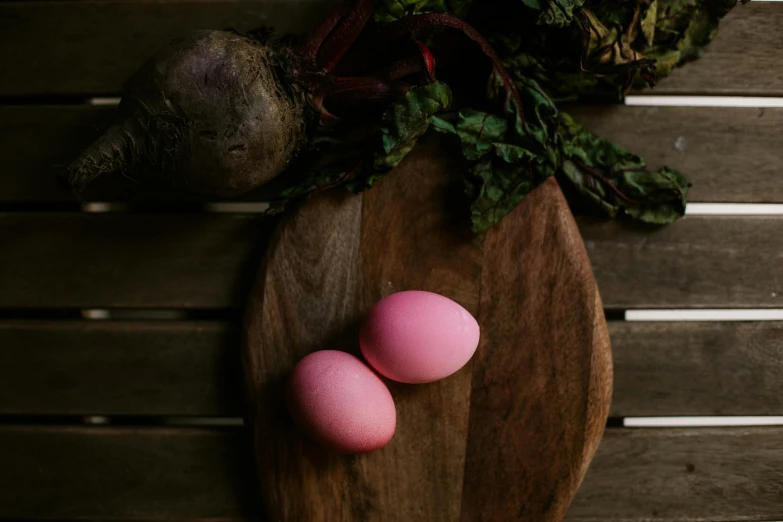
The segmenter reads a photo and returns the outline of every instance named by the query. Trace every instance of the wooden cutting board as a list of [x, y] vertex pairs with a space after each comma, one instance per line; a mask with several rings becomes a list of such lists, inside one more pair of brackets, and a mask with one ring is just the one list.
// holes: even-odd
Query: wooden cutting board
[[[459, 182], [460, 154], [441, 141], [432, 139], [419, 147], [401, 166], [362, 195], [349, 195], [342, 191], [319, 194], [286, 215], [277, 228], [252, 291], [246, 314], [243, 356], [260, 487], [270, 522], [394, 522], [561, 521], [598, 445], [608, 415], [612, 376], [610, 347], [601, 302], [580, 235], [557, 183], [552, 179], [542, 185], [497, 226], [478, 239], [469, 233], [466, 201]], [[389, 446], [371, 454], [348, 456], [325, 451], [301, 435], [286, 413], [283, 388], [287, 375], [300, 358], [318, 349], [340, 349], [359, 355], [356, 329], [373, 303], [391, 293], [408, 289], [429, 290], [455, 299], [478, 318], [482, 338], [474, 359], [454, 376], [428, 385], [409, 385], [386, 381], [397, 404], [397, 430]]]

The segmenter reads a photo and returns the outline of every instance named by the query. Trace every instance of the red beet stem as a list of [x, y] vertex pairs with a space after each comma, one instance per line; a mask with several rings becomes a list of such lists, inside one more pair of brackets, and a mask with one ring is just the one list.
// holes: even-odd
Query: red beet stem
[[384, 79], [385, 80], [396, 80], [417, 72], [423, 71], [425, 67], [421, 57], [411, 57], [394, 61], [387, 66], [372, 73], [372, 76]]
[[341, 122], [340, 117], [334, 114], [326, 107], [327, 103], [332, 108], [353, 106], [373, 103], [377, 101], [386, 100], [406, 94], [410, 88], [409, 84], [396, 81], [387, 81], [383, 79], [372, 77], [337, 77], [334, 83], [323, 85], [314, 92], [310, 105], [320, 113], [322, 124], [331, 125]]
[[400, 38], [421, 29], [438, 26], [450, 27], [459, 30], [469, 38], [478, 44], [482, 51], [492, 61], [494, 72], [498, 76], [506, 93], [506, 102], [513, 100], [520, 115], [524, 119], [523, 105], [518, 91], [503, 63], [489, 43], [476, 29], [459, 19], [450, 15], [437, 13], [429, 13], [406, 17], [396, 21], [380, 29], [376, 36], [379, 43]]
[[332, 71], [343, 56], [348, 50], [358, 37], [372, 16], [374, 11], [372, 0], [356, 0], [345, 17], [340, 22], [328, 35], [320, 47], [317, 54], [317, 62], [328, 72]]
[[367, 77], [360, 77], [356, 78], [338, 78], [335, 83], [330, 86], [325, 93], [325, 99], [331, 103], [345, 105], [353, 105], [372, 102], [398, 96], [403, 95], [409, 90], [409, 85], [399, 82], [388, 82], [377, 78]]
[[426, 69], [429, 81], [435, 81], [435, 76], [434, 72], [435, 66], [435, 58], [430, 50], [423, 42], [417, 41], [417, 44], [421, 53], [425, 68]]
[[317, 54], [324, 41], [350, 10], [351, 6], [351, 2], [343, 2], [340, 6], [335, 9], [322, 23], [311, 32], [299, 49], [300, 54], [311, 60], [315, 60]]

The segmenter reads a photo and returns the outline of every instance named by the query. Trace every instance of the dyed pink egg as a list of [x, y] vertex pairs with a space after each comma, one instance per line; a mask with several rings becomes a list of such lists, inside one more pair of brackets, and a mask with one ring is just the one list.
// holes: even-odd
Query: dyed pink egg
[[345, 453], [364, 453], [382, 448], [391, 440], [396, 428], [396, 408], [389, 390], [380, 378], [358, 358], [342, 351], [324, 350], [315, 352], [303, 358], [294, 368], [288, 382], [287, 395], [289, 409], [296, 423], [311, 437], [324, 446]]
[[467, 363], [476, 351], [479, 340], [479, 325], [470, 313], [456, 302], [438, 294], [422, 291], [404, 291], [387, 296], [375, 305], [363, 324], [360, 334], [361, 351], [366, 359], [375, 370], [392, 380], [407, 383], [423, 383], [436, 381], [455, 373]]

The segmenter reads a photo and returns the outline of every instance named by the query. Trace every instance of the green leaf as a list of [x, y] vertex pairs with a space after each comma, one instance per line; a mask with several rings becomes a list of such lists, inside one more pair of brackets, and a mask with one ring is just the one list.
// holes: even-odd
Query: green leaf
[[507, 121], [502, 117], [470, 109], [461, 112], [455, 131], [463, 144], [469, 144], [469, 147], [463, 147], [463, 155], [469, 160], [478, 160], [488, 153], [492, 152], [495, 142], [501, 141], [508, 127]]
[[504, 102], [502, 115], [470, 109], [461, 111], [455, 124], [439, 123], [437, 128], [442, 132], [451, 132], [459, 137], [463, 155], [468, 162], [468, 170], [465, 174], [466, 191], [473, 201], [471, 208], [472, 229], [476, 233], [482, 233], [498, 222], [523, 200], [529, 192], [548, 177], [554, 175], [559, 161], [559, 154], [556, 130], [557, 112], [552, 102], [533, 81], [519, 82], [521, 105], [511, 97], [505, 101], [502, 97], [505, 93], [494, 84], [499, 79], [493, 77], [490, 81], [489, 96], [497, 102]]
[[566, 114], [561, 113], [558, 132], [562, 141], [562, 151], [561, 182], [568, 185], [573, 196], [580, 200], [585, 206], [609, 217], [626, 216], [648, 223], [661, 224], [671, 223], [684, 215], [689, 184], [683, 175], [674, 170], [664, 167], [655, 172], [648, 170], [643, 159], [608, 141], [590, 133]]
[[374, 165], [377, 170], [389, 170], [397, 166], [411, 150], [418, 140], [427, 130], [435, 113], [448, 108], [451, 103], [451, 91], [445, 83], [439, 82], [434, 82], [423, 86], [412, 88], [403, 99], [393, 103], [385, 112], [382, 119], [382, 153], [376, 155]]
[[[452, 94], [448, 86], [440, 81], [413, 88], [402, 98], [392, 103], [385, 111], [381, 121], [380, 138], [380, 151], [375, 154], [370, 168], [361, 169], [348, 184], [349, 189], [357, 192], [368, 188], [378, 179], [384, 176], [401, 162], [414, 147], [419, 139], [429, 128], [435, 113], [447, 109], [451, 103]], [[443, 120], [438, 119], [440, 125], [444, 124]]]

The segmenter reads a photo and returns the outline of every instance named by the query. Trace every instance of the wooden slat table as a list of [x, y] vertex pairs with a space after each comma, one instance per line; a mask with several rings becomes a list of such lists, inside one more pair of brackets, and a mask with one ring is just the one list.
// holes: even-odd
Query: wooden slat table
[[[238, 340], [240, 309], [263, 252], [271, 221], [253, 213], [209, 213], [197, 200], [166, 206], [172, 195], [147, 193], [129, 180], [104, 181], [86, 196], [131, 204], [107, 213], [86, 213], [71, 193], [57, 185], [53, 174], [97, 133], [113, 110], [86, 103], [93, 96], [117, 96], [123, 82], [145, 57], [169, 38], [193, 28], [274, 25], [284, 31], [306, 29], [335, 3], [328, 0], [198, 1], [30, 1], [0, 2], [0, 152], [4, 161], [0, 178], [0, 481], [0, 520], [241, 521], [256, 519], [259, 512], [247, 434], [238, 421], [242, 414]], [[691, 216], [660, 230], [583, 218], [579, 223], [609, 315], [615, 363], [615, 391], [610, 424], [590, 471], [567, 517], [568, 522], [675, 521], [726, 522], [783, 520], [783, 426], [714, 428], [622, 428], [622, 418], [645, 416], [783, 415], [783, 322], [624, 322], [623, 310], [659, 308], [783, 308], [783, 245], [779, 242], [783, 216]], [[653, 165], [666, 163], [686, 171], [694, 181], [693, 202], [783, 203], [782, 109], [574, 106], [571, 112], [593, 130], [647, 157]], [[783, 96], [783, 70], [779, 66], [783, 4], [754, 2], [729, 14], [718, 38], [700, 61], [676, 72], [655, 90], [655, 94]]]

